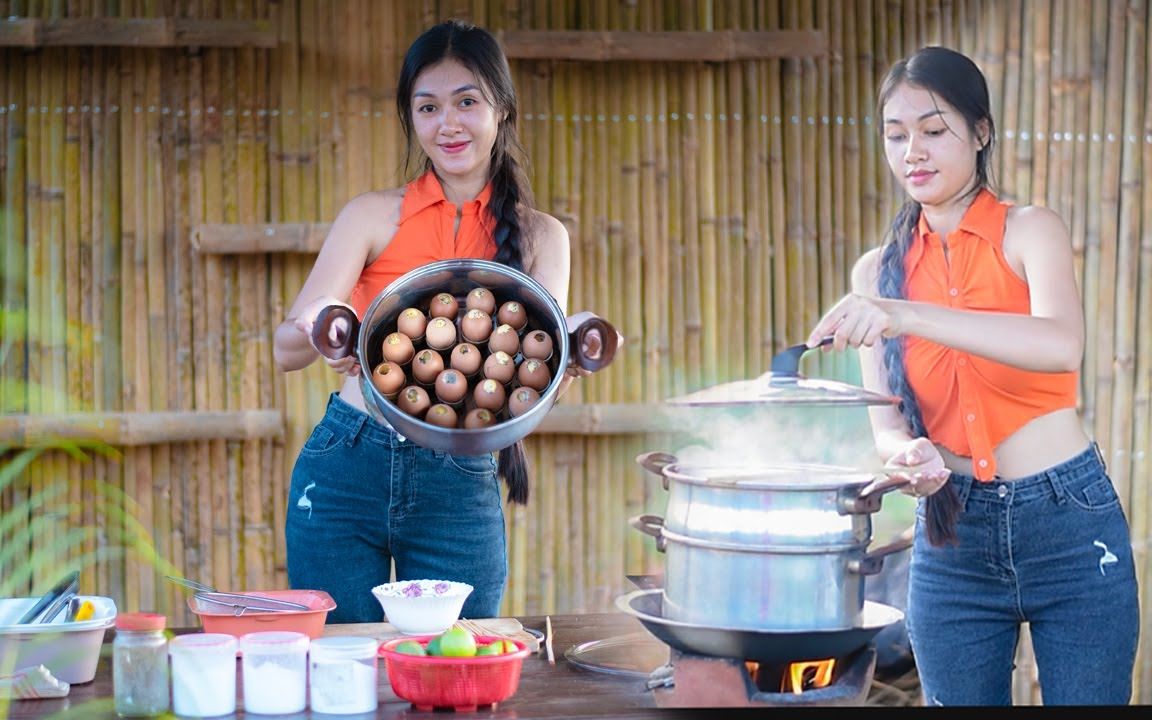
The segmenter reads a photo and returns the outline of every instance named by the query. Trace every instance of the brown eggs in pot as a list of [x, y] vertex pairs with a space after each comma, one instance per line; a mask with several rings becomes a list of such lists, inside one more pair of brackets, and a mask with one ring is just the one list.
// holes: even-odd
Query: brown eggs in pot
[[406, 365], [412, 358], [415, 352], [414, 346], [410, 337], [403, 333], [399, 332], [394, 332], [387, 335], [382, 344], [382, 354], [384, 359], [395, 363], [401, 366]]
[[376, 389], [384, 396], [390, 399], [394, 398], [407, 381], [403, 370], [397, 363], [385, 360], [375, 367], [372, 374], [371, 380]]
[[508, 325], [514, 330], [518, 332], [524, 329], [528, 322], [528, 318], [524, 308], [518, 301], [506, 301], [500, 308], [497, 314], [497, 322]]
[[546, 332], [542, 330], [533, 330], [526, 334], [521, 343], [521, 351], [525, 358], [534, 358], [540, 360], [547, 360], [551, 357], [553, 350], [553, 344], [552, 337]]
[[492, 379], [503, 384], [509, 383], [515, 375], [516, 367], [513, 357], [502, 351], [497, 351], [488, 357], [484, 362], [483, 371], [484, 377]]
[[426, 341], [428, 346], [436, 350], [448, 350], [456, 343], [457, 335], [454, 321], [444, 317], [436, 317], [429, 322], [426, 329]]
[[473, 308], [467, 311], [460, 322], [461, 333], [466, 340], [473, 343], [482, 343], [487, 341], [492, 332], [492, 320], [489, 314], [481, 310]]
[[478, 309], [490, 316], [495, 312], [496, 306], [496, 301], [494, 295], [487, 288], [481, 287], [476, 287], [469, 292], [465, 300], [465, 305], [467, 309]]
[[411, 371], [414, 379], [419, 382], [427, 384], [433, 383], [438, 375], [444, 368], [444, 360], [439, 352], [429, 349], [425, 349], [417, 353], [413, 361]]
[[475, 345], [465, 342], [457, 345], [452, 351], [449, 362], [450, 367], [458, 370], [467, 377], [472, 377], [479, 371], [482, 364], [482, 358], [479, 350]]
[[402, 311], [398, 317], [397, 322], [397, 330], [415, 341], [423, 338], [428, 319], [424, 313], [418, 308], [410, 307]]
[[431, 406], [428, 410], [424, 419], [431, 424], [446, 428], [456, 428], [458, 417], [456, 410], [447, 404], [442, 403], [438, 403]]
[[477, 407], [467, 413], [464, 420], [464, 427], [467, 429], [480, 429], [492, 426], [496, 423], [497, 419], [495, 413], [485, 408]]
[[443, 317], [454, 321], [459, 311], [459, 304], [455, 297], [451, 293], [443, 292], [434, 296], [429, 306], [429, 316], [432, 318]]
[[525, 386], [515, 388], [508, 400], [508, 407], [510, 415], [514, 417], [520, 416], [533, 406], [539, 401], [540, 397], [539, 393], [535, 389]]
[[551, 380], [551, 374], [549, 369], [546, 364], [542, 361], [530, 358], [522, 362], [519, 367], [517, 374], [517, 379], [521, 385], [529, 387], [538, 391], [543, 391], [548, 385]]
[[473, 392], [473, 399], [477, 407], [484, 408], [496, 413], [500, 411], [505, 403], [506, 393], [503, 384], [491, 379], [485, 379], [477, 384]]
[[422, 417], [431, 404], [430, 398], [424, 389], [416, 385], [410, 385], [402, 389], [397, 399], [397, 404], [401, 410], [408, 414], [418, 418]]
[[463, 400], [468, 391], [468, 384], [466, 378], [457, 370], [449, 368], [443, 371], [436, 377], [434, 390], [437, 398], [440, 402], [455, 405]]
[[490, 353], [503, 352], [511, 356], [515, 356], [519, 350], [520, 344], [519, 335], [513, 327], [505, 323], [498, 326], [488, 338], [488, 348]]

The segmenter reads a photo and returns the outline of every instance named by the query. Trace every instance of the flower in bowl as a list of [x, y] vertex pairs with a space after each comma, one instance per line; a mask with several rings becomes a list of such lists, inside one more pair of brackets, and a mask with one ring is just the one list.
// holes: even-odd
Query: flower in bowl
[[474, 588], [466, 583], [443, 580], [420, 579], [400, 581], [379, 585], [373, 588], [372, 592], [384, 611], [387, 621], [403, 634], [436, 634], [444, 632], [457, 621], [464, 603]]

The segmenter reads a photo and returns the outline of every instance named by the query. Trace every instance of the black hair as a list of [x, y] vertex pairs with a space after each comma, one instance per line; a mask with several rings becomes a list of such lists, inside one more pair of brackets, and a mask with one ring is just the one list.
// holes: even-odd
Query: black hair
[[[976, 158], [976, 184], [972, 192], [992, 187], [990, 157], [995, 142], [995, 127], [991, 116], [989, 94], [984, 75], [970, 58], [954, 50], [937, 46], [929, 46], [898, 62], [890, 69], [883, 82], [878, 97], [876, 116], [883, 128], [883, 108], [899, 86], [910, 86], [926, 90], [954, 108], [966, 121], [970, 133], [979, 138], [981, 131], [987, 134]], [[878, 282], [879, 297], [901, 299], [906, 297], [905, 258], [921, 215], [920, 203], [910, 199], [903, 205], [894, 218], [882, 248]], [[901, 399], [900, 410], [913, 437], [926, 437], [927, 433], [917, 401], [907, 378], [904, 356], [905, 342], [903, 337], [883, 339], [883, 348], [890, 392]], [[956, 489], [948, 482], [940, 491], [928, 497], [926, 504], [926, 528], [930, 542], [935, 545], [957, 542], [955, 527], [956, 517], [962, 508]]]
[[[406, 141], [405, 170], [410, 169], [418, 143], [414, 138], [412, 115], [412, 93], [419, 74], [432, 65], [449, 58], [460, 63], [475, 75], [487, 100], [496, 110], [499, 120], [495, 141], [491, 153], [489, 177], [493, 187], [487, 208], [495, 221], [493, 237], [497, 249], [494, 261], [524, 272], [525, 247], [532, 241], [525, 232], [524, 219], [531, 216], [526, 211], [534, 205], [525, 170], [525, 154], [517, 133], [517, 99], [508, 62], [495, 37], [485, 29], [461, 20], [449, 20], [436, 25], [423, 32], [410, 46], [404, 58], [397, 86], [397, 110]], [[503, 477], [508, 487], [508, 500], [525, 505], [528, 498], [528, 464], [521, 440], [499, 452], [498, 474]], [[424, 157], [423, 171], [433, 168], [431, 160]]]

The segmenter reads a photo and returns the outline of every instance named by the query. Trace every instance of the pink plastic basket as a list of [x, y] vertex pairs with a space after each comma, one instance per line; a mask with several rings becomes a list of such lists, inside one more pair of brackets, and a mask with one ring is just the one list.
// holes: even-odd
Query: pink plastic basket
[[261, 631], [291, 631], [302, 632], [313, 638], [322, 637], [328, 613], [337, 606], [334, 600], [327, 592], [317, 590], [263, 590], [237, 594], [252, 594], [306, 605], [310, 609], [297, 611], [246, 613], [239, 615], [216, 604], [203, 602], [191, 595], [188, 599], [188, 605], [201, 622], [204, 632], [230, 634], [239, 637], [247, 633]]
[[[470, 657], [441, 657], [412, 655], [396, 652], [393, 648], [401, 642], [414, 640], [425, 646], [436, 635], [402, 637], [383, 643], [378, 654], [385, 659], [386, 672], [393, 690], [397, 696], [410, 702], [418, 710], [428, 711], [443, 708], [459, 711], [473, 711], [482, 706], [494, 706], [515, 694], [519, 683], [523, 660], [531, 653], [522, 642], [513, 639], [518, 651], [501, 655]], [[476, 636], [477, 644], [484, 644], [501, 639], [493, 636]]]

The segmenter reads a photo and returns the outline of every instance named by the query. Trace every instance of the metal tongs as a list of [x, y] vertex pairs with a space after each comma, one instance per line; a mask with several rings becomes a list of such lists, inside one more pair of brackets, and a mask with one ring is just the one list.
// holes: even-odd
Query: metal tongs
[[165, 576], [171, 581], [196, 590], [194, 597], [199, 601], [223, 607], [230, 608], [235, 616], [239, 616], [253, 612], [284, 612], [307, 611], [313, 609], [303, 604], [256, 595], [222, 592], [212, 587], [188, 579], [171, 576]]
[[56, 584], [43, 596], [18, 620], [16, 624], [44, 624], [52, 622], [63, 608], [67, 606], [72, 598], [76, 596], [78, 591], [79, 571], [72, 571]]

